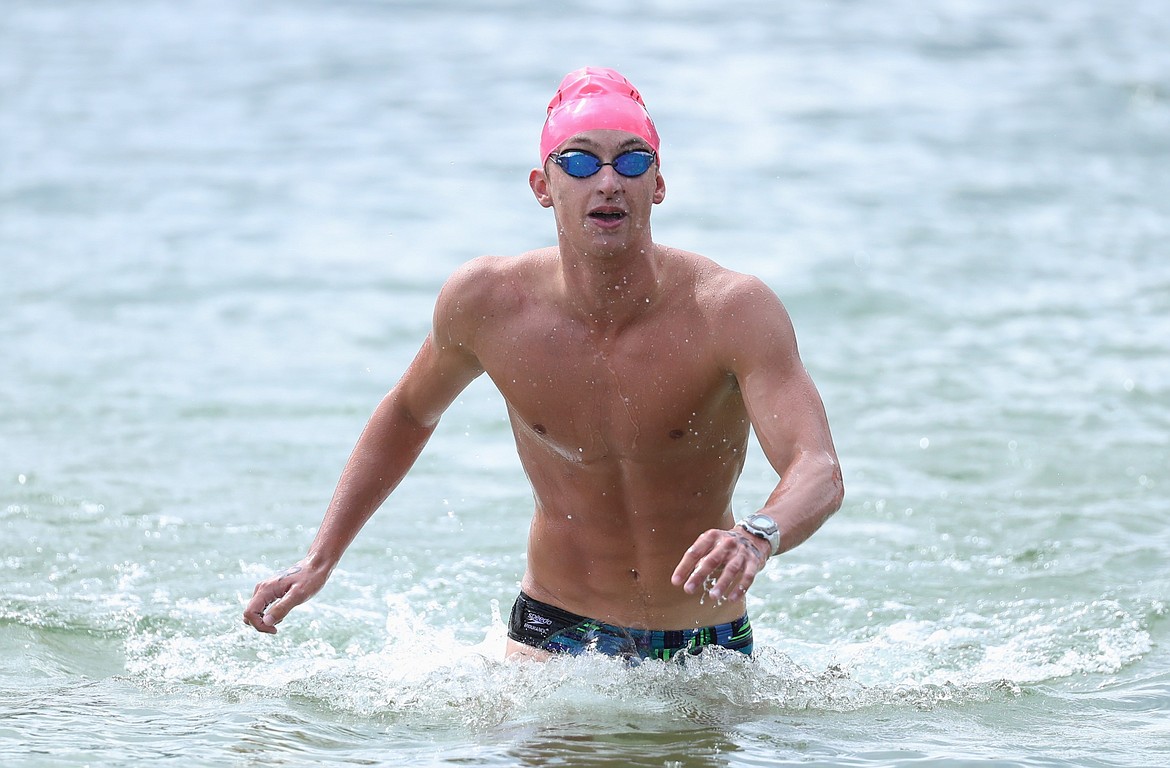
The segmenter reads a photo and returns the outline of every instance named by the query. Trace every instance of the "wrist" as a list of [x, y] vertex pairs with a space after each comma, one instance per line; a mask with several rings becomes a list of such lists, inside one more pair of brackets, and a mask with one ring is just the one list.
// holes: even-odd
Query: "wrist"
[[329, 575], [336, 566], [340, 558], [324, 552], [312, 550], [297, 564], [307, 570], [318, 572], [322, 572]]
[[750, 516], [738, 524], [752, 539], [761, 542], [767, 557], [771, 557], [780, 551], [781, 543], [781, 536], [779, 527], [773, 518], [763, 513], [757, 513]]

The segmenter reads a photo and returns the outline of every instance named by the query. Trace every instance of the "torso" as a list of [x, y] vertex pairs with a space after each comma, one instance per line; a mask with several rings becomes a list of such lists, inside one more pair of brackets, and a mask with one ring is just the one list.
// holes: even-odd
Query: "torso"
[[477, 322], [471, 349], [506, 400], [520, 458], [533, 487], [535, 503], [523, 589], [537, 599], [586, 616], [629, 627], [675, 629], [726, 622], [743, 614], [743, 605], [701, 600], [670, 584], [670, 576], [686, 548], [708, 527], [731, 527], [731, 495], [742, 466], [750, 427], [736, 380], [718, 358], [708, 303], [698, 300], [710, 272], [719, 275], [717, 266], [691, 254], [671, 253], [670, 268], [662, 272], [662, 293], [619, 330], [602, 329], [573, 317], [544, 286], [556, 260], [554, 251], [536, 253], [495, 264], [508, 279], [497, 280], [488, 300], [494, 309]]

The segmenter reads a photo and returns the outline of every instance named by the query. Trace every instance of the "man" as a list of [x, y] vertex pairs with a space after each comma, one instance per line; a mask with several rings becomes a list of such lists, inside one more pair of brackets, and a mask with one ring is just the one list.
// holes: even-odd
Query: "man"
[[[537, 202], [555, 212], [559, 244], [511, 258], [479, 258], [464, 265], [443, 285], [434, 312], [433, 329], [404, 375], [378, 406], [352, 453], [309, 552], [296, 566], [258, 584], [243, 619], [260, 632], [273, 633], [290, 610], [318, 592], [358, 531], [411, 468], [447, 408], [472, 380], [486, 372], [506, 401], [520, 459], [533, 488], [535, 504], [520, 595], [511, 612], [507, 655], [537, 658], [586, 650], [663, 659], [715, 645], [751, 653], [752, 637], [744, 595], [768, 558], [804, 542], [841, 505], [843, 483], [821, 399], [800, 360], [791, 321], [776, 295], [758, 279], [731, 272], [698, 255], [656, 244], [651, 237], [650, 211], [666, 194], [658, 162], [659, 137], [637, 90], [614, 70], [587, 68], [568, 74], [549, 108], [541, 140], [541, 166], [529, 175]], [[757, 515], [736, 525], [730, 505], [753, 426], [767, 458], [782, 478]]]

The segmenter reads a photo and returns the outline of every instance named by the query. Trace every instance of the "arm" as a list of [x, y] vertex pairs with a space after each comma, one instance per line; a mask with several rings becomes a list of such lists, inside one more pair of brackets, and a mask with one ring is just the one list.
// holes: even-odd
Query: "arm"
[[[738, 380], [748, 414], [765, 455], [781, 479], [760, 510], [778, 524], [781, 534], [781, 551], [787, 551], [805, 541], [840, 507], [844, 492], [840, 470], [822, 400], [801, 361], [790, 319], [776, 295], [755, 278], [741, 281], [715, 329], [721, 349], [728, 350], [728, 366]], [[671, 580], [690, 594], [698, 593], [709, 576], [717, 575], [711, 596], [738, 599], [744, 595], [771, 552], [766, 542], [735, 527], [730, 531], [715, 528], [702, 534], [683, 556]]]
[[383, 399], [368, 422], [344, 468], [322, 522], [306, 556], [294, 566], [257, 584], [244, 613], [244, 622], [263, 633], [276, 633], [276, 626], [293, 608], [311, 598], [322, 588], [341, 557], [366, 522], [406, 475], [435, 429], [443, 412], [465, 387], [482, 372], [477, 360], [451, 335], [461, 331], [452, 320], [456, 313], [450, 311], [464, 283], [453, 279], [445, 287], [436, 306], [434, 328], [399, 382]]

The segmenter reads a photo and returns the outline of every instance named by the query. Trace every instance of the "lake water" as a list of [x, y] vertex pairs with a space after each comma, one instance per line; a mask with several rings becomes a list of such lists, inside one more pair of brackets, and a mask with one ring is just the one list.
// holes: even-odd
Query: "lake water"
[[[0, 758], [6, 766], [238, 765], [585, 766], [1164, 766], [1170, 763], [1170, 447], [1170, 14], [1163, 0], [780, 2], [527, 2], [0, 0]], [[499, 398], [484, 379], [457, 401], [411, 476], [361, 534], [326, 589], [267, 638], [244, 628], [239, 613], [255, 582], [306, 551], [353, 440], [424, 337], [437, 287], [465, 259], [552, 244], [553, 220], [526, 188], [546, 103], [563, 73], [585, 63], [617, 67], [641, 88], [662, 133], [667, 199], [655, 212], [655, 238], [763, 277], [787, 303], [832, 423], [848, 487], [844, 507], [809, 543], [771, 563], [750, 596], [758, 658], [705, 657], [683, 667], [576, 657], [536, 666], [500, 662], [504, 612], [517, 591], [531, 501]], [[739, 516], [754, 510], [776, 480], [754, 446], [734, 503]]]

